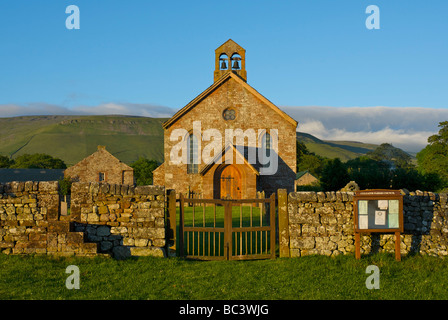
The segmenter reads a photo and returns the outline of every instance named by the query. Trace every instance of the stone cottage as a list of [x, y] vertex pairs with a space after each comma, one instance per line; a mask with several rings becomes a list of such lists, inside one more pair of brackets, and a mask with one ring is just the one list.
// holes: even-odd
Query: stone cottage
[[317, 178], [313, 175], [307, 170], [303, 171], [301, 171], [296, 174], [295, 186], [297, 191], [297, 187], [302, 186], [314, 186], [319, 184], [319, 179]]
[[115, 157], [107, 151], [105, 146], [98, 146], [97, 151], [82, 160], [73, 166], [68, 168], [64, 172], [64, 176], [72, 178], [74, 181], [85, 182], [106, 182], [110, 184], [115, 184], [134, 185], [134, 175], [133, 168], [127, 165]]
[[[247, 74], [245, 65], [245, 49], [230, 39], [215, 50], [214, 83], [163, 124], [164, 132], [164, 163], [153, 172], [155, 185], [163, 185], [168, 189], [174, 189], [178, 192], [187, 193], [195, 193], [204, 198], [255, 198], [257, 191], [264, 191], [268, 196], [279, 188], [284, 188], [293, 192], [296, 168], [296, 133], [297, 121], [281, 110], [247, 83]], [[183, 161], [177, 161], [179, 156]]]

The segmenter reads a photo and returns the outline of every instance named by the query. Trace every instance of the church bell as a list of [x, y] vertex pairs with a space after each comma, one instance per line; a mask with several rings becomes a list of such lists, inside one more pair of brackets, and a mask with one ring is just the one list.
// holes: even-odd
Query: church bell
[[239, 65], [238, 60], [234, 60], [234, 62], [232, 68], [238, 70], [240, 69]]
[[221, 69], [223, 70], [227, 69], [227, 66], [225, 60], [222, 60], [221, 65]]

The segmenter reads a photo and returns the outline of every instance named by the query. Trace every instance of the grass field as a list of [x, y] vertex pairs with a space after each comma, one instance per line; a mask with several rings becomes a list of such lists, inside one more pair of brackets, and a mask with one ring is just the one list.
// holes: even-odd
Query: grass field
[[[216, 206], [210, 205], [204, 206], [195, 204], [195, 206], [185, 206], [184, 215], [184, 220], [185, 226], [193, 226], [193, 216], [194, 218], [194, 226], [217, 227], [224, 227], [224, 206]], [[264, 226], [268, 225], [266, 217], [266, 212], [267, 210], [264, 206], [262, 210], [263, 215], [260, 218], [260, 208], [256, 206], [252, 206], [245, 204], [241, 206], [232, 205], [232, 226], [235, 227], [241, 226], [245, 227], [250, 225], [257, 226]], [[179, 223], [180, 210], [177, 206], [177, 220]]]
[[[378, 254], [357, 260], [352, 256], [339, 256], [334, 258], [323, 256], [310, 256], [298, 258], [280, 258], [273, 260], [241, 261], [211, 261], [207, 262], [191, 261], [178, 258], [160, 258], [142, 257], [119, 261], [108, 258], [55, 258], [44, 256], [9, 256], [0, 254], [0, 299], [42, 299], [123, 300], [170, 299], [193, 300], [270, 300], [285, 299], [289, 300], [328, 299], [336, 300], [355, 299], [391, 300], [400, 299], [448, 299], [448, 260], [435, 257], [407, 256], [400, 262], [395, 261], [392, 255]], [[65, 272], [68, 265], [77, 265], [80, 271], [80, 290], [70, 290], [66, 288], [65, 281], [69, 275]], [[380, 271], [380, 288], [368, 290], [365, 284], [367, 278], [366, 269], [368, 265], [377, 265]]]
[[73, 165], [87, 156], [96, 151], [98, 145], [105, 145], [108, 151], [125, 163], [129, 164], [137, 160], [140, 156], [155, 160], [163, 163], [163, 131], [162, 124], [167, 118], [153, 118], [130, 116], [66, 116], [30, 116], [6, 118], [0, 118], [0, 154], [14, 157], [27, 153], [45, 153], [61, 159], [69, 166]]

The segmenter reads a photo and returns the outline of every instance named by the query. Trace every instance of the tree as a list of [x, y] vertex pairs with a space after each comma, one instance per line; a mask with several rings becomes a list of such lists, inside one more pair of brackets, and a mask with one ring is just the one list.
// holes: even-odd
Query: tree
[[350, 180], [350, 178], [346, 168], [339, 158], [331, 159], [325, 161], [322, 172], [320, 181], [323, 188], [327, 191], [335, 191], [340, 189], [344, 187]]
[[305, 144], [296, 140], [296, 148], [297, 172], [308, 170], [312, 174], [315, 176], [320, 177], [324, 164], [325, 158], [317, 155], [314, 153], [309, 151]]
[[384, 143], [379, 146], [373, 151], [368, 152], [366, 155], [372, 159], [378, 161], [382, 161], [390, 165], [390, 167], [405, 168], [411, 167], [411, 156], [402, 150], [391, 145], [392, 144]]
[[59, 194], [62, 195], [67, 195], [71, 194], [71, 190], [72, 180], [70, 177], [64, 177], [64, 178], [59, 180]]
[[136, 183], [136, 185], [149, 185], [153, 183], [153, 170], [155, 170], [158, 166], [158, 165], [157, 161], [153, 160], [145, 159], [147, 158], [140, 157], [139, 159], [130, 165], [134, 170], [134, 176]]
[[13, 163], [13, 161], [8, 158], [10, 157], [0, 155], [0, 168], [9, 168]]
[[434, 191], [438, 191], [442, 186], [442, 182], [438, 174], [430, 173], [424, 174], [415, 169], [411, 168], [406, 169], [402, 168], [398, 168], [392, 171], [391, 184], [392, 189], [400, 189], [405, 188], [409, 190], [417, 190]]
[[53, 157], [47, 154], [34, 153], [36, 154], [24, 154], [16, 158], [14, 162], [9, 168], [20, 168], [24, 169], [28, 168], [49, 169], [67, 169], [66, 164], [61, 159]]
[[440, 130], [439, 130], [438, 134], [433, 135], [428, 138], [428, 145], [417, 154], [418, 167], [420, 171], [424, 174], [437, 174], [440, 178], [442, 187], [448, 187], [448, 121], [444, 121], [439, 123]]
[[361, 189], [389, 188], [390, 188], [391, 172], [389, 166], [386, 162], [372, 159], [367, 156], [363, 156], [347, 161], [346, 165], [349, 176], [351, 181], [355, 181]]
[[324, 163], [323, 159], [315, 155], [311, 154], [306, 154], [308, 155], [303, 155], [300, 161], [297, 166], [298, 168], [298, 172], [307, 170], [309, 172], [313, 175], [317, 177], [320, 177], [323, 167]]

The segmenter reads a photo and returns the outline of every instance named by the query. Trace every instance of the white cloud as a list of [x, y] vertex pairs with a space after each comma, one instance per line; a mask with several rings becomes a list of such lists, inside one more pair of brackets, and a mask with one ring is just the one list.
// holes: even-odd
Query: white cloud
[[45, 103], [31, 103], [24, 105], [10, 104], [6, 104], [0, 105], [0, 117], [12, 117], [16, 116], [37, 115], [61, 115], [76, 114], [76, 113], [64, 107], [59, 106]]
[[428, 137], [435, 133], [429, 131], [407, 132], [402, 129], [397, 130], [387, 127], [377, 131], [348, 131], [344, 129], [328, 129], [319, 121], [310, 121], [301, 125], [299, 131], [311, 134], [322, 140], [349, 141], [356, 141], [375, 144], [389, 143], [406, 151], [417, 152], [426, 146]]
[[93, 106], [78, 106], [71, 109], [77, 112], [83, 114], [102, 115], [111, 114], [130, 115], [150, 117], [158, 117], [162, 118], [171, 117], [176, 111], [168, 107], [149, 105], [151, 104], [119, 103], [106, 103], [101, 105]]
[[406, 151], [417, 152], [426, 146], [428, 137], [438, 131], [438, 123], [448, 119], [448, 109], [442, 109], [421, 108], [413, 107], [316, 107], [284, 107], [283, 110], [299, 121], [298, 131], [305, 132], [324, 140], [342, 140], [357, 141], [376, 144], [389, 143]]
[[21, 105], [13, 104], [6, 104], [0, 105], [0, 117], [8, 117], [32, 115], [110, 115], [115, 114], [153, 117], [171, 117], [176, 111], [167, 107], [145, 104], [121, 103], [105, 103], [94, 106], [78, 106], [71, 108], [42, 103], [32, 103], [30, 104]]

